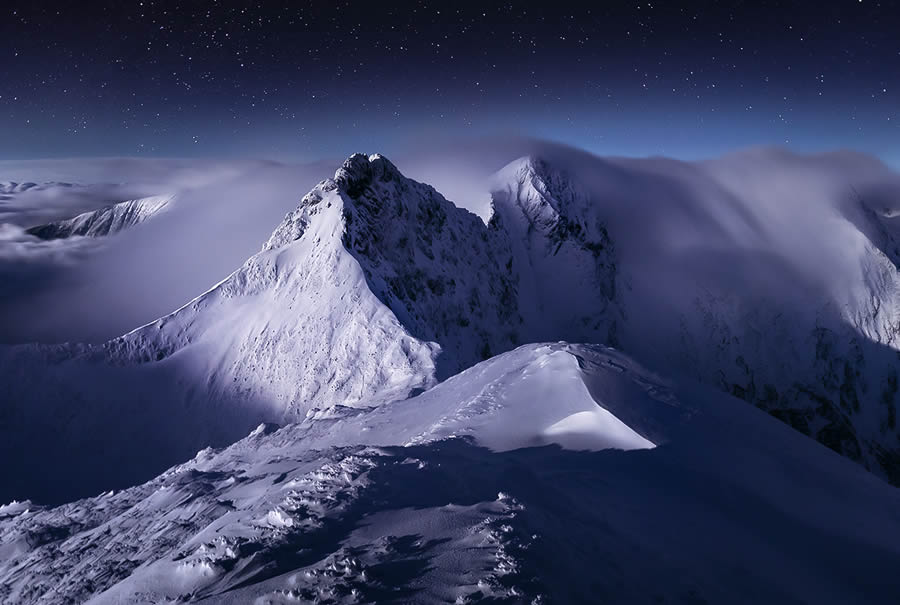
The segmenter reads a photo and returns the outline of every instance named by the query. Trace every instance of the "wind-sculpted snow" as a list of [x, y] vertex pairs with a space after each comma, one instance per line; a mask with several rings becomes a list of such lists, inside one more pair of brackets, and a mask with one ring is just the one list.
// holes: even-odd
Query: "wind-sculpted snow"
[[72, 218], [49, 223], [29, 228], [26, 232], [44, 240], [68, 238], [73, 236], [100, 237], [114, 234], [147, 220], [164, 210], [173, 200], [175, 196], [167, 195], [131, 200], [117, 203], [93, 211], [80, 214]]
[[[279, 428], [264, 424], [229, 448], [205, 450], [143, 485], [48, 509], [23, 501], [0, 508], [0, 599], [5, 603], [110, 603], [200, 601], [223, 603], [549, 603], [644, 602], [771, 603], [810, 601], [818, 603], [887, 602], [900, 588], [894, 569], [900, 561], [900, 498], [896, 489], [748, 405], [710, 390], [674, 388], [620, 353], [605, 347], [558, 344], [525, 346], [482, 363], [407, 401], [315, 410], [303, 422]], [[580, 423], [581, 432], [553, 431], [563, 421], [584, 414], [603, 414], [604, 422]]]

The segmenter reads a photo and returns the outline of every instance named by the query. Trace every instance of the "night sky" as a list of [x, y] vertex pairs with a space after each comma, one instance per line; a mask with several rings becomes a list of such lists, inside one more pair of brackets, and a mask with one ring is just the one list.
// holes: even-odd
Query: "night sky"
[[424, 2], [130, 2], [2, 3], [0, 18], [0, 158], [87, 156], [247, 156], [307, 160], [359, 150], [386, 151], [437, 138], [515, 133], [558, 140], [604, 154], [704, 157], [751, 145], [778, 144], [801, 150], [848, 148], [872, 152], [894, 164], [900, 162], [900, 24], [896, 5], [871, 0], [828, 2], [583, 2], [575, 5], [557, 1], [463, 4]]

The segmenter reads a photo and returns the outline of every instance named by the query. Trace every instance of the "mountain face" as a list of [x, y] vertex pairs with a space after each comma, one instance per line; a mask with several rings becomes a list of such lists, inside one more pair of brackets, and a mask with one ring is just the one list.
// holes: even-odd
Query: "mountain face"
[[173, 201], [174, 196], [157, 196], [121, 202], [104, 207], [97, 210], [80, 214], [70, 219], [53, 222], [29, 228], [26, 232], [43, 240], [61, 239], [74, 236], [99, 237], [113, 234], [138, 224], [152, 217], [165, 209]]
[[615, 248], [601, 213], [584, 190], [566, 176], [540, 159], [526, 158], [510, 164], [496, 175], [492, 199], [492, 214], [489, 224], [492, 237], [511, 253], [511, 262], [507, 269], [517, 278], [517, 303], [523, 315], [523, 342], [556, 339], [606, 343], [618, 347], [617, 329], [624, 317], [617, 294], [619, 279]]
[[[802, 289], [794, 267], [735, 240], [727, 226], [746, 212], [723, 205], [701, 214], [690, 195], [668, 198], [674, 182], [605, 163], [589, 175], [559, 169], [547, 161], [528, 157], [508, 165], [494, 178], [492, 215], [488, 224], [446, 200], [431, 187], [406, 178], [384, 157], [354, 155], [329, 179], [316, 186], [280, 224], [259, 252], [221, 283], [173, 313], [103, 345], [30, 346], [0, 349], [1, 455], [30, 456], [33, 466], [7, 482], [8, 495], [54, 501], [133, 483], [192, 455], [200, 446], [230, 444], [260, 422], [297, 422], [342, 406], [373, 405], [409, 397], [482, 360], [525, 343], [556, 339], [613, 344], [658, 370], [702, 381], [750, 402], [881, 475], [897, 480], [896, 374], [897, 268], [889, 254], [895, 247], [891, 217], [858, 203], [841, 217], [862, 246], [862, 281], [839, 296], [817, 288]], [[64, 456], [77, 458], [73, 472], [53, 483], [42, 480]], [[660, 242], [691, 242], [691, 237], [720, 247], [700, 254], [688, 246], [661, 248]], [[659, 216], [644, 214], [640, 201], [652, 202]], [[615, 184], [614, 195], [596, 187], [596, 180]], [[112, 468], [105, 461], [113, 454], [120, 462]]]
[[610, 602], [817, 603], [883, 602], [900, 589], [894, 569], [900, 561], [900, 498], [896, 489], [754, 408], [711, 389], [677, 389], [612, 348], [557, 343], [528, 345], [484, 361], [411, 399], [353, 407], [339, 406], [282, 428], [264, 424], [227, 449], [208, 449], [141, 485], [48, 509], [21, 501], [0, 508], [0, 600], [6, 603], [112, 603], [194, 601], [222, 603], [385, 603], [579, 603]]
[[[555, 339], [608, 343], [620, 347], [659, 370], [705, 382], [757, 406], [895, 483], [900, 481], [900, 444], [896, 419], [900, 281], [896, 262], [898, 231], [890, 213], [873, 211], [863, 201], [844, 209], [844, 218], [861, 248], [858, 284], [836, 296], [811, 287], [797, 295], [785, 281], [802, 282], [781, 259], [711, 252], [716, 259], [664, 248], [648, 261], [653, 217], [641, 217], [628, 198], [593, 192], [577, 178], [539, 159], [527, 158], [510, 164], [495, 177], [491, 230], [512, 253], [519, 312], [524, 319], [522, 342]], [[671, 224], [698, 222], [699, 209], [679, 209], [663, 189], [655, 209]], [[707, 227], [702, 240], [728, 239], [724, 229]], [[620, 168], [606, 166], [605, 182], [624, 180]], [[742, 284], [727, 276], [728, 271], [751, 278]]]
[[343, 245], [362, 267], [369, 288], [416, 339], [440, 343], [439, 374], [443, 378], [523, 342], [523, 323], [516, 295], [518, 276], [510, 270], [512, 258], [508, 250], [488, 230], [477, 216], [455, 206], [430, 187], [407, 179], [386, 159], [378, 155], [368, 158], [358, 155], [350, 158], [336, 178], [336, 186], [345, 192]]
[[[360, 263], [343, 247], [345, 209], [354, 202], [341, 184], [352, 167], [349, 163], [303, 198], [297, 210], [289, 215], [260, 252], [220, 284], [172, 314], [100, 346], [13, 347], [0, 351], [4, 374], [15, 379], [0, 381], [0, 399], [4, 400], [3, 453], [27, 452], [37, 468], [50, 472], [54, 459], [70, 451], [81, 460], [74, 475], [52, 485], [39, 480], [33, 471], [11, 479], [13, 493], [35, 493], [44, 501], [67, 497], [73, 489], [85, 494], [103, 486], [128, 486], [136, 475], [147, 477], [208, 444], [226, 444], [238, 438], [261, 421], [285, 422], [303, 418], [312, 406], [348, 405], [363, 398], [396, 399], [434, 385], [438, 344], [416, 340], [368, 288]], [[22, 427], [58, 436], [50, 444], [40, 445]], [[114, 451], [121, 462], [111, 469], [103, 460]]]

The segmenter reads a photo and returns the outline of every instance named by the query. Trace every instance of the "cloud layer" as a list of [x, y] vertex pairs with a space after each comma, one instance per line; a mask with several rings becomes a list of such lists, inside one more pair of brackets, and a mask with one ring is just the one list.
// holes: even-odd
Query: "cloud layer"
[[[490, 176], [508, 162], [525, 155], [537, 155], [577, 176], [615, 233], [631, 235], [616, 242], [620, 253], [628, 257], [630, 266], [646, 266], [653, 283], [640, 284], [640, 273], [634, 287], [678, 293], [684, 280], [708, 282], [721, 289], [747, 284], [760, 293], [780, 289], [780, 296], [795, 296], [800, 300], [832, 298], [839, 301], [858, 295], [864, 284], [863, 252], [880, 230], [897, 231], [895, 215], [900, 214], [900, 177], [874, 158], [850, 152], [807, 156], [774, 149], [755, 149], [703, 162], [688, 163], [661, 158], [601, 158], [570, 147], [518, 137], [433, 141], [391, 158], [406, 175], [433, 185], [449, 199], [488, 220], [490, 213]], [[49, 187], [0, 202], [0, 342], [105, 340], [172, 311], [228, 275], [259, 248], [277, 224], [317, 182], [333, 174], [337, 160], [298, 165], [259, 161], [97, 159], [18, 162], [0, 162], [0, 181], [71, 182], [82, 187]], [[171, 210], [116, 236], [97, 240], [79, 238], [45, 243], [24, 233], [24, 226], [66, 217], [123, 199], [162, 193], [179, 194]], [[672, 283], [659, 284], [660, 274]]]

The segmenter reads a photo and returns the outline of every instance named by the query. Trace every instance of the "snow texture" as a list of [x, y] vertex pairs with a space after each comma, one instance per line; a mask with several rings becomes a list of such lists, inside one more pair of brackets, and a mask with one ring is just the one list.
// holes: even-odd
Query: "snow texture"
[[412, 399], [370, 406], [321, 409], [302, 422], [281, 428], [265, 424], [226, 449], [207, 449], [145, 484], [52, 508], [17, 502], [0, 510], [0, 601], [14, 603], [99, 603], [198, 601], [229, 603], [497, 602], [502, 603], [674, 602], [883, 602], [900, 589], [894, 569], [900, 561], [900, 498], [896, 489], [747, 404], [708, 389], [678, 390], [611, 348], [555, 343], [522, 347], [479, 364]]

